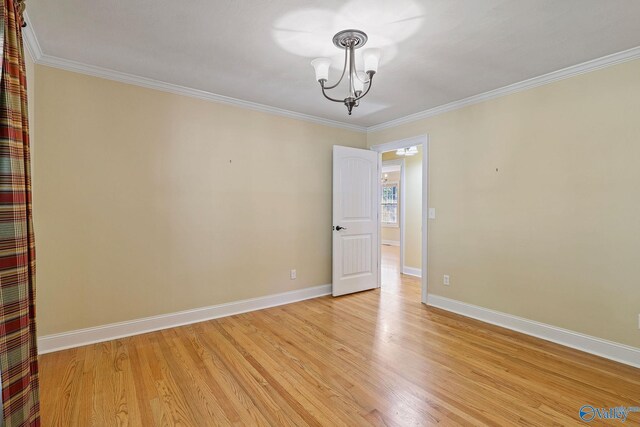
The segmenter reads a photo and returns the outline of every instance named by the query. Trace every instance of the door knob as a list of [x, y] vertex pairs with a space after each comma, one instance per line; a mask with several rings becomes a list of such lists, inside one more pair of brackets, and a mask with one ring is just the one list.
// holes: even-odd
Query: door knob
[[348, 228], [344, 227], [338, 225], [338, 226], [335, 227], [335, 230], [339, 231], [344, 229], [345, 230]]

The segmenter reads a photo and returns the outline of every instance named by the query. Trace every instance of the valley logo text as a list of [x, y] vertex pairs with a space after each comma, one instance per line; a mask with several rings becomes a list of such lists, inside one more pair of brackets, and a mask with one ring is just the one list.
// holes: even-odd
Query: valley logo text
[[630, 412], [640, 412], [640, 407], [632, 407], [634, 406], [627, 407], [623, 406], [607, 408], [599, 408], [589, 405], [583, 405], [579, 411], [579, 416], [583, 421], [590, 422], [595, 419], [606, 420], [618, 420], [622, 422], [625, 422]]

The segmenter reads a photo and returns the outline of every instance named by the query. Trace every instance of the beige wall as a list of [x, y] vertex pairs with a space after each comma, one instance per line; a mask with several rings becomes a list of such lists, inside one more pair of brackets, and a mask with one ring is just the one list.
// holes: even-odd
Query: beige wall
[[[35, 69], [37, 129], [34, 192], [35, 227], [38, 245], [38, 310], [40, 335], [44, 335], [331, 283], [331, 147], [335, 144], [365, 148], [366, 134], [338, 129], [137, 87], [37, 65]], [[289, 269], [297, 268], [298, 280], [289, 280]]]
[[400, 228], [398, 227], [393, 227], [383, 226], [382, 228], [381, 235], [381, 239], [384, 241], [391, 241], [395, 243], [400, 241]]
[[405, 220], [405, 237], [404, 266], [410, 268], [421, 269], [421, 255], [422, 251], [421, 242], [421, 235], [422, 225], [421, 220], [422, 204], [422, 153], [413, 156], [407, 157], [405, 161], [405, 189], [406, 193], [405, 202], [406, 207]]
[[[36, 236], [38, 243], [38, 302], [39, 334], [43, 335], [291, 290], [330, 282], [330, 217], [331, 144], [364, 147], [365, 135], [159, 92], [39, 66], [27, 61], [29, 92], [34, 164], [34, 195]], [[633, 61], [368, 135], [368, 146], [426, 133], [430, 136], [430, 205], [437, 208], [437, 219], [429, 221], [429, 291], [436, 294], [639, 347], [640, 278], [640, 204], [635, 187], [640, 180], [640, 61]], [[290, 267], [299, 270], [296, 282], [287, 279]], [[451, 287], [442, 286], [442, 274], [451, 274]]]
[[[640, 312], [640, 207], [640, 61], [633, 61], [607, 68], [368, 135], [368, 144], [373, 145], [426, 133], [430, 139], [429, 165], [430, 205], [437, 209], [437, 220], [429, 220], [429, 292], [633, 346], [640, 347], [638, 316]], [[451, 287], [442, 286], [443, 274], [451, 275]]]
[[405, 159], [405, 189], [406, 193], [405, 198], [405, 219], [404, 266], [409, 268], [420, 269], [422, 248], [421, 235], [422, 225], [421, 221], [422, 203], [422, 149], [419, 147], [419, 153], [413, 156], [406, 157], [398, 156], [393, 152], [389, 152], [383, 153], [383, 160]]

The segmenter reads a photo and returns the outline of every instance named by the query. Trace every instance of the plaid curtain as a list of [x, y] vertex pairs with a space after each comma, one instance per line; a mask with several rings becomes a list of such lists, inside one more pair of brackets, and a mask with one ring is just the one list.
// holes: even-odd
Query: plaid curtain
[[29, 133], [27, 111], [26, 77], [21, 30], [23, 3], [17, 0], [3, 0], [0, 24], [0, 35], [2, 39], [2, 54], [0, 92], [0, 372], [2, 384], [3, 417], [6, 427], [25, 426], [39, 426], [39, 390], [35, 319], [35, 252], [32, 219]]

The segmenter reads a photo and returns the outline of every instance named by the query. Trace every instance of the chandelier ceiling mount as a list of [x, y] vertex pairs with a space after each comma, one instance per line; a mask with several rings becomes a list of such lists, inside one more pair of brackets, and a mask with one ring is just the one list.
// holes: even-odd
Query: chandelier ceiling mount
[[351, 43], [355, 50], [364, 46], [368, 40], [368, 36], [363, 32], [359, 30], [344, 30], [337, 33], [333, 38], [333, 44], [340, 49], [347, 48]]

